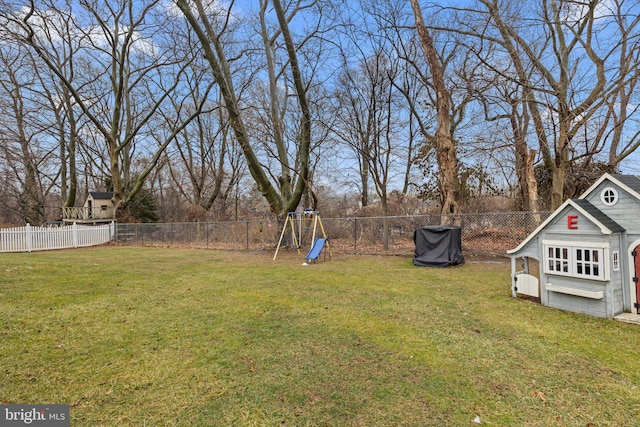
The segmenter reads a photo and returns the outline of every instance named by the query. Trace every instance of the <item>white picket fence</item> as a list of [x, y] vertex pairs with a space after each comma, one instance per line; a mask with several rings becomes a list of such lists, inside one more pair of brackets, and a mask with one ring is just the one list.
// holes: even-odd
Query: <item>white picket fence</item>
[[56, 227], [42, 227], [32, 226], [28, 224], [23, 227], [0, 229], [0, 253], [5, 252], [27, 252], [71, 248], [85, 247], [103, 244], [111, 241], [115, 231], [115, 223], [96, 226], [80, 225], [75, 223], [71, 225]]

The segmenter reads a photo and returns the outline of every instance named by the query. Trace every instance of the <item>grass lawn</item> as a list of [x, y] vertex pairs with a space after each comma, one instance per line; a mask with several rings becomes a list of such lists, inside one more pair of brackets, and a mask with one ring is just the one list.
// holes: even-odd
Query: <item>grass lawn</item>
[[551, 309], [510, 297], [510, 264], [471, 262], [457, 268], [439, 269], [413, 267], [409, 258], [337, 256], [325, 263], [302, 267], [303, 256], [282, 253], [272, 262], [273, 254], [108, 246], [96, 248], [25, 254], [0, 254], [0, 403], [70, 403], [71, 426], [208, 426], [213, 425], [272, 426], [472, 425], [475, 418], [488, 425], [546, 426], [637, 425], [640, 414], [640, 327]]

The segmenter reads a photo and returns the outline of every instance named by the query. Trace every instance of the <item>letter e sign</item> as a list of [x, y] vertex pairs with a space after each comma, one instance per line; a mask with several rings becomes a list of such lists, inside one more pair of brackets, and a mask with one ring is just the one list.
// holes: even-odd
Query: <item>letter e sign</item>
[[567, 219], [568, 225], [568, 229], [578, 229], [578, 216], [576, 215], [568, 215]]

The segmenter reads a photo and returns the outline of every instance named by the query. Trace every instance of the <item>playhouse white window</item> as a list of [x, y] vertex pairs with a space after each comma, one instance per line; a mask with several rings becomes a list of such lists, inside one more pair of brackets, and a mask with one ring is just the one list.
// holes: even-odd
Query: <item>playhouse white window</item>
[[549, 272], [565, 273], [569, 274], [569, 248], [567, 247], [547, 246], [547, 266]]
[[602, 250], [598, 249], [589, 249], [575, 248], [575, 275], [599, 277], [602, 269], [600, 263]]
[[578, 277], [600, 280], [607, 280], [608, 274], [606, 274], [605, 263], [605, 247], [590, 247], [579, 245], [563, 245], [550, 243], [544, 245], [545, 256], [544, 265], [544, 269], [545, 273], [567, 276]]
[[601, 199], [602, 203], [606, 206], [612, 206], [616, 204], [618, 200], [618, 194], [617, 192], [614, 188], [608, 187], [601, 192]]

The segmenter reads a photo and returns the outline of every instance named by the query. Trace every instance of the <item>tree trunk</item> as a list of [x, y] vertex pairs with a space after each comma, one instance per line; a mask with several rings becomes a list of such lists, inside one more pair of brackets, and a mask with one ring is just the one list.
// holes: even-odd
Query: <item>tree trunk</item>
[[266, 20], [266, 11], [269, 1], [261, 0], [260, 15], [261, 33], [265, 52], [266, 68], [268, 73], [270, 114], [272, 129], [273, 142], [276, 148], [277, 156], [280, 166], [280, 173], [279, 180], [281, 197], [285, 200], [290, 200], [292, 193], [292, 180], [288, 154], [284, 136], [283, 123], [281, 117], [279, 97], [280, 88], [275, 67], [276, 67], [276, 54], [274, 50], [275, 37], [269, 37]]
[[422, 12], [418, 0], [410, 0], [415, 18], [419, 39], [432, 75], [434, 88], [436, 92], [436, 102], [438, 123], [434, 137], [434, 143], [439, 171], [439, 183], [441, 210], [442, 215], [459, 213], [459, 203], [457, 195], [457, 174], [458, 162], [456, 149], [451, 132], [451, 122], [450, 93], [446, 86], [444, 78], [444, 70], [437, 55], [433, 41], [423, 21]]
[[389, 229], [388, 206], [388, 202], [385, 194], [385, 197], [381, 197], [381, 201], [383, 213], [383, 250], [386, 251], [389, 249], [389, 233], [390, 235]]
[[[568, 157], [568, 137], [561, 129], [559, 139], [555, 161], [555, 166], [553, 170], [552, 181], [551, 204], [551, 209], [554, 210], [561, 206], [564, 201], [564, 184], [566, 180], [567, 171], [568, 171], [570, 163]], [[560, 124], [562, 128], [562, 122]]]
[[369, 161], [363, 161], [360, 172], [360, 176], [362, 188], [361, 195], [361, 207], [365, 207], [369, 205]]
[[[77, 127], [75, 114], [68, 90], [62, 84], [62, 88], [64, 96], [64, 102], [67, 110], [67, 114], [69, 121], [69, 139], [65, 154], [68, 159], [68, 169], [66, 169], [67, 162], [64, 157], [61, 160], [62, 165], [65, 166], [65, 170], [63, 183], [63, 187], [66, 187], [67, 178], [69, 187], [64, 189], [66, 193], [63, 197], [65, 207], [71, 207], [75, 206], [77, 191], [77, 176], [76, 157], [77, 135]], [[61, 150], [65, 144], [61, 142]]]
[[[528, 127], [529, 116], [526, 109], [527, 107], [526, 103], [521, 103], [515, 100], [511, 100], [511, 108], [510, 121], [514, 138], [516, 173], [518, 180], [519, 193], [522, 201], [522, 210], [537, 212], [539, 208], [537, 189], [537, 182], [535, 178], [534, 162], [537, 151], [533, 150], [529, 150], [526, 140], [526, 135]], [[522, 105], [523, 111], [522, 116], [518, 116], [518, 104]]]
[[299, 204], [303, 193], [308, 186], [308, 182], [310, 174], [311, 121], [311, 115], [310, 110], [306, 96], [306, 91], [298, 61], [295, 47], [289, 29], [288, 22], [281, 5], [280, 0], [272, 0], [287, 51], [298, 102], [301, 111], [300, 124], [300, 128], [298, 138], [299, 143], [298, 152], [298, 175], [295, 188], [289, 199], [285, 199], [285, 203], [286, 211], [281, 213], [284, 214], [289, 211], [294, 211]]
[[14, 73], [10, 72], [8, 77], [13, 87], [13, 99], [10, 100], [10, 107], [15, 118], [15, 136], [19, 145], [20, 158], [19, 160], [23, 165], [23, 170], [25, 175], [22, 182], [22, 193], [20, 197], [23, 218], [26, 223], [39, 225], [44, 218], [43, 196], [38, 185], [37, 166], [33, 155], [30, 150], [30, 142], [26, 130], [26, 116], [25, 105], [21, 88], [21, 84]]
[[527, 191], [526, 198], [528, 202], [528, 211], [534, 212], [536, 225], [540, 224], [541, 220], [539, 213], [539, 206], [537, 182], [535, 177], [534, 164], [535, 157], [537, 153], [535, 150], [530, 150], [526, 155], [526, 159], [524, 167], [525, 182]]

